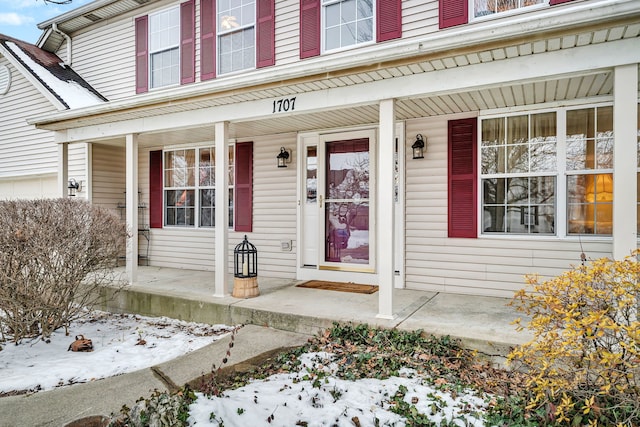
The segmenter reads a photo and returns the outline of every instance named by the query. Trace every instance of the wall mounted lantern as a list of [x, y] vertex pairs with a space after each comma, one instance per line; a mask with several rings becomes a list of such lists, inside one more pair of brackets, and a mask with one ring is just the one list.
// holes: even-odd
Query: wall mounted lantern
[[75, 196], [77, 191], [80, 191], [80, 183], [75, 180], [74, 178], [70, 178], [68, 181], [68, 196], [72, 197]]
[[422, 135], [417, 133], [416, 137], [416, 141], [415, 141], [412, 146], [413, 154], [413, 159], [423, 159], [424, 157], [424, 149], [426, 145]]
[[290, 153], [283, 147], [280, 148], [280, 153], [276, 156], [277, 160], [277, 167], [280, 168], [287, 168], [286, 163], [289, 163]]

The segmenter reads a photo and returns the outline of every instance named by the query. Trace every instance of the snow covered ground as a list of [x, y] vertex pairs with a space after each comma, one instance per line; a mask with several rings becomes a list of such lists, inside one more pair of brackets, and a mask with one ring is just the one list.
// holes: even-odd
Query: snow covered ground
[[[401, 403], [414, 406], [416, 414], [443, 425], [482, 426], [481, 414], [487, 404], [486, 400], [467, 390], [446, 392], [411, 370], [403, 370], [401, 376], [385, 380], [369, 379], [346, 381], [332, 375], [336, 367], [329, 353], [308, 353], [300, 356], [301, 364], [297, 372], [278, 374], [234, 390], [226, 390], [221, 397], [209, 397], [197, 392], [198, 399], [190, 406], [189, 425], [238, 427], [253, 426], [404, 426], [407, 420], [390, 410]], [[117, 375], [155, 365], [203, 347], [227, 334], [230, 328], [223, 325], [211, 326], [162, 318], [96, 313], [90, 319], [76, 322], [71, 325], [69, 336], [65, 336], [64, 330], [56, 331], [49, 344], [40, 340], [17, 345], [4, 342], [0, 357], [0, 394], [21, 391], [36, 392]], [[94, 352], [66, 351], [76, 335], [82, 335], [93, 340]]]
[[[386, 380], [369, 379], [347, 381], [330, 376], [337, 366], [331, 362], [329, 353], [308, 353], [301, 356], [301, 368], [297, 373], [278, 374], [261, 381], [256, 381], [244, 387], [224, 392], [222, 397], [208, 397], [198, 393], [198, 400], [190, 406], [190, 425], [203, 426], [207, 425], [231, 427], [254, 426], [337, 426], [361, 427], [370, 426], [404, 426], [407, 420], [389, 409], [400, 400], [415, 407], [416, 414], [421, 414], [439, 425], [484, 426], [481, 415], [488, 402], [467, 390], [453, 394], [440, 391], [412, 370], [403, 370], [401, 377], [393, 377]], [[319, 367], [327, 376], [314, 374]]]
[[[72, 384], [86, 382], [134, 371], [161, 363], [200, 348], [220, 338], [229, 332], [229, 327], [222, 325], [208, 325], [184, 322], [167, 318], [157, 318], [96, 312], [90, 318], [72, 323], [67, 337], [63, 329], [55, 331], [48, 343], [39, 339], [31, 342], [26, 340], [17, 346], [11, 343], [3, 343], [0, 353], [0, 395], [11, 392], [24, 391], [35, 392]], [[69, 346], [75, 339], [76, 334], [92, 340], [94, 352], [78, 352], [68, 351]]]

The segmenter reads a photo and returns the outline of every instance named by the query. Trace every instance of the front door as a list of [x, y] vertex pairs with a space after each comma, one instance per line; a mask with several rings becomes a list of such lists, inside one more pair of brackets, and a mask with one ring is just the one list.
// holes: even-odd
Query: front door
[[347, 134], [320, 135], [318, 150], [318, 204], [319, 212], [318, 242], [321, 246], [318, 251], [320, 269], [348, 271], [373, 272], [375, 267], [375, 225], [374, 211], [375, 185], [373, 181], [375, 137], [375, 131], [360, 131]]

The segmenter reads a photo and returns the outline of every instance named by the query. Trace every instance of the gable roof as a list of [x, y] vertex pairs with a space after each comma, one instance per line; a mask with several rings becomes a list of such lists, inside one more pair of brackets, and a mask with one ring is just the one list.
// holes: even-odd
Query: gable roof
[[34, 45], [11, 37], [0, 34], [0, 53], [4, 56], [33, 83], [47, 98], [53, 101], [61, 109], [72, 109], [86, 107], [109, 101], [97, 91], [70, 67], [66, 66], [58, 56], [39, 48]]

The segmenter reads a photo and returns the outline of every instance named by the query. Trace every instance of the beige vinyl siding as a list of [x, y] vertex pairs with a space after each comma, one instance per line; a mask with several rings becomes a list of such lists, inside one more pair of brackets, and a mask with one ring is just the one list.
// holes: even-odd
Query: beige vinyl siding
[[120, 215], [124, 218], [124, 213], [117, 209], [119, 203], [124, 205], [125, 199], [125, 191], [126, 167], [125, 150], [124, 146], [118, 146], [95, 143], [92, 147], [92, 203], [112, 210]]
[[524, 274], [539, 274], [544, 277], [553, 277], [580, 262], [580, 254], [584, 251], [588, 258], [598, 258], [611, 255], [611, 240], [606, 240], [542, 237], [513, 236], [509, 237], [447, 238], [447, 120], [461, 117], [441, 117], [413, 120], [406, 122], [407, 148], [411, 145], [416, 134], [421, 133], [428, 138], [424, 160], [413, 160], [409, 148], [406, 160], [406, 206], [405, 257], [406, 288], [418, 290], [511, 297], [515, 291], [525, 286]]
[[295, 63], [299, 60], [299, 53], [300, 25], [299, 20], [300, 16], [300, 2], [296, 0], [286, 0], [284, 1], [277, 1], [275, 7], [276, 16], [275, 33], [276, 66], [280, 66]]
[[7, 66], [11, 73], [11, 85], [8, 93], [0, 97], [0, 178], [47, 173], [56, 173], [57, 167], [57, 149], [51, 132], [37, 129], [32, 125], [27, 124], [27, 120], [33, 117], [52, 113], [57, 111], [50, 101], [41, 94], [32, 83], [28, 80], [4, 58], [0, 58], [0, 64]]
[[439, 29], [439, 9], [437, 0], [424, 1], [420, 0], [406, 0], [402, 2], [402, 38], [406, 39], [425, 36], [425, 35], [437, 32]]
[[[80, 75], [96, 90], [110, 101], [134, 95], [135, 91], [135, 76], [134, 21], [132, 17], [124, 17], [114, 21], [110, 21], [105, 25], [94, 25], [90, 30], [73, 36], [73, 68]], [[63, 44], [57, 53], [62, 59], [66, 58], [66, 44]], [[96, 55], [99, 50], [100, 54]]]
[[[296, 142], [295, 134], [289, 134], [257, 138], [253, 139], [254, 145], [253, 226], [253, 232], [249, 233], [229, 231], [229, 274], [233, 271], [233, 250], [246, 233], [250, 242], [254, 244], [258, 251], [258, 276], [268, 277], [295, 278], [296, 205], [296, 168], [294, 160], [286, 169], [277, 169], [275, 157], [282, 145], [292, 149]], [[215, 271], [215, 230], [206, 228], [194, 229], [190, 228], [168, 227], [161, 229], [152, 229], [150, 235], [150, 265], [162, 267], [193, 269]], [[142, 193], [141, 200], [148, 205], [149, 173], [149, 151], [162, 147], [140, 149], [139, 158], [139, 187]], [[280, 242], [284, 240], [292, 242], [293, 251], [282, 251]]]

